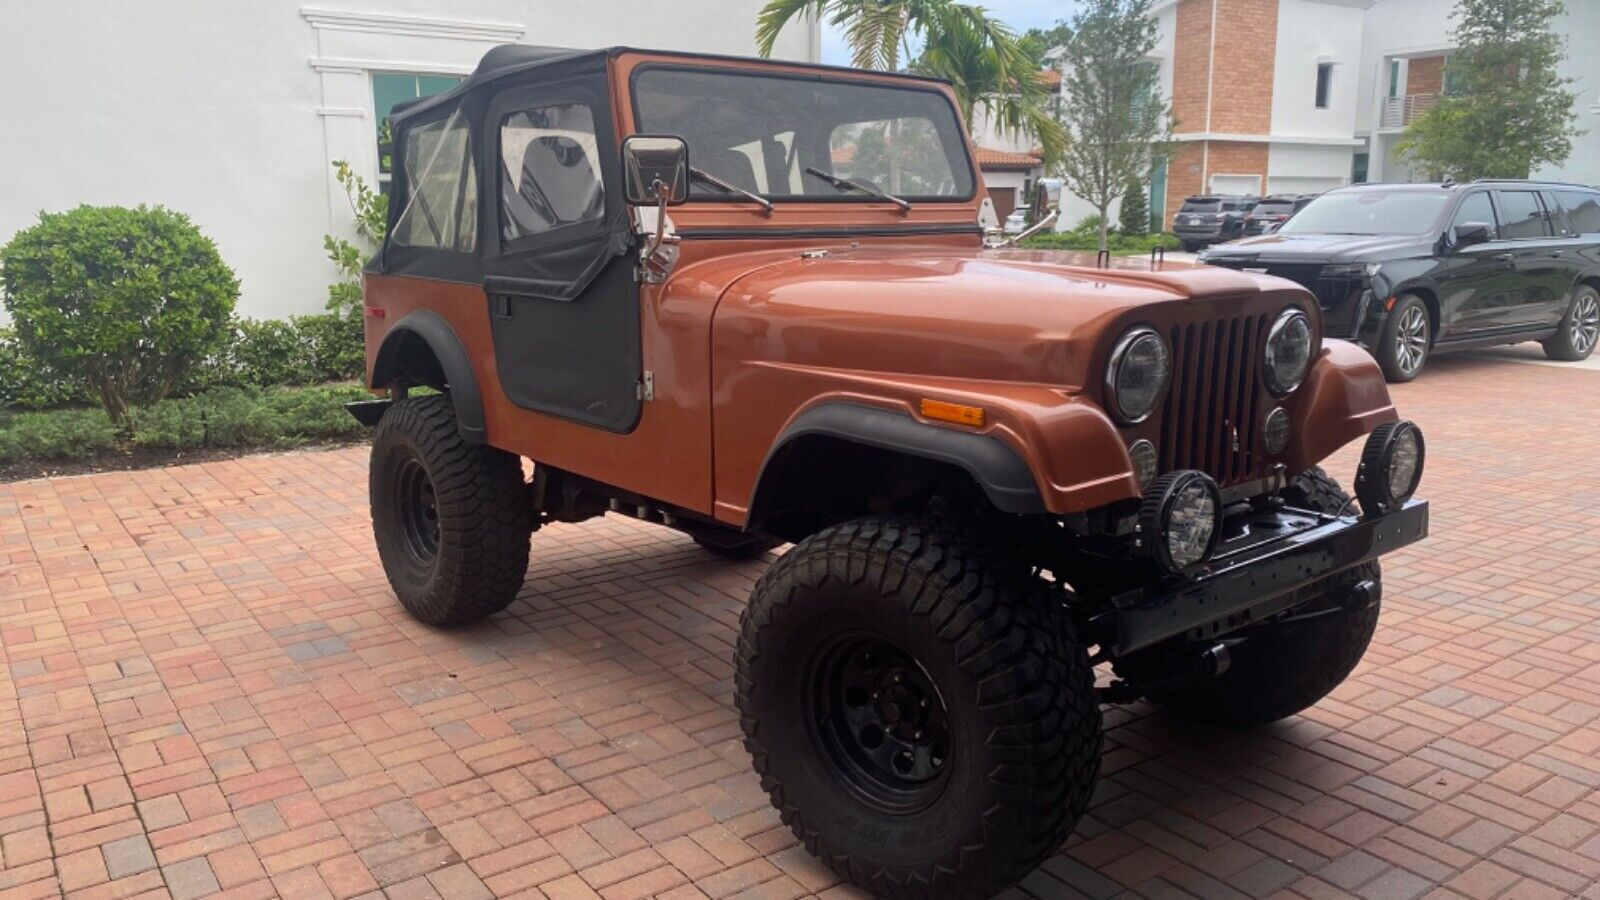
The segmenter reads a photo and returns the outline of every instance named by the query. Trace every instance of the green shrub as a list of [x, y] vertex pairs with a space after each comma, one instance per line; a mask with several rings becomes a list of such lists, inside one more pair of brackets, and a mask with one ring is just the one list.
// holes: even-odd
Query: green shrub
[[[1157, 246], [1172, 250], [1179, 247], [1179, 240], [1171, 234], [1127, 235], [1113, 233], [1108, 236], [1108, 249], [1114, 254], [1126, 255], [1148, 253]], [[1036, 235], [1023, 241], [1022, 246], [1032, 248], [1083, 251], [1098, 251], [1098, 235], [1093, 233], [1087, 235], [1076, 232], [1061, 232]]]
[[64, 377], [50, 368], [42, 365], [25, 351], [11, 328], [0, 328], [0, 408], [11, 408], [36, 410], [86, 404], [92, 401], [76, 380]]
[[297, 317], [292, 320], [300, 346], [305, 354], [304, 364], [314, 382], [357, 380], [364, 375], [366, 362], [363, 321], [360, 314], [327, 313]]
[[1122, 234], [1128, 236], [1144, 235], [1149, 231], [1150, 217], [1145, 187], [1136, 179], [1128, 179], [1119, 209], [1119, 220], [1118, 231]]
[[0, 285], [20, 342], [30, 358], [51, 370], [69, 374], [97, 398], [113, 421], [125, 423], [130, 406], [157, 402], [183, 381], [191, 368], [224, 343], [239, 284], [213, 245], [184, 215], [162, 208], [82, 207], [63, 213], [41, 213], [39, 224], [18, 232], [0, 252]]
[[307, 384], [316, 380], [307, 359], [308, 355], [293, 321], [270, 319], [241, 319], [236, 322], [228, 362], [236, 376], [230, 383], [262, 387], [295, 384]]
[[102, 410], [95, 409], [19, 413], [0, 421], [0, 464], [26, 458], [44, 460], [89, 458], [116, 446], [119, 430]]
[[341, 387], [323, 387], [270, 393], [265, 400], [279, 420], [280, 444], [348, 439], [360, 437], [366, 429], [344, 409], [344, 404], [355, 401], [372, 399], [372, 395], [361, 388], [345, 386]]
[[142, 447], [183, 451], [194, 448], [285, 447], [311, 442], [355, 438], [363, 432], [363, 427], [342, 408], [346, 402], [369, 399], [371, 395], [357, 387], [329, 387], [266, 391], [226, 386], [185, 398], [168, 400], [136, 413], [134, 421], [133, 443]]

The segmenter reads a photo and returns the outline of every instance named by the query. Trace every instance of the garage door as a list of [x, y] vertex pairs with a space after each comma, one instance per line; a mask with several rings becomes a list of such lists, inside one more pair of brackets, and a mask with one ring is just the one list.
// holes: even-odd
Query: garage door
[[1335, 177], [1318, 177], [1301, 176], [1297, 177], [1270, 177], [1268, 181], [1269, 192], [1273, 194], [1319, 194], [1343, 186], [1346, 179]]
[[1210, 192], [1214, 194], [1259, 195], [1261, 190], [1261, 179], [1260, 175], [1213, 174], [1210, 178]]

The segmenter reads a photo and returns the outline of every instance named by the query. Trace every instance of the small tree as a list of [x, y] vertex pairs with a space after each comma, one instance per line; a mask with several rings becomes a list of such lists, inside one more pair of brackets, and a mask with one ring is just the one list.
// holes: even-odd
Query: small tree
[[1068, 61], [1062, 118], [1068, 138], [1061, 172], [1069, 190], [1095, 206], [1101, 219], [1099, 249], [1107, 249], [1106, 220], [1109, 206], [1126, 192], [1129, 183], [1149, 172], [1152, 155], [1166, 142], [1171, 130], [1169, 108], [1160, 95], [1158, 69], [1147, 61], [1157, 43], [1157, 23], [1151, 13], [1152, 0], [1087, 0], [1073, 20], [1064, 58]]
[[5, 305], [15, 320], [17, 337], [28, 356], [44, 367], [75, 379], [101, 402], [112, 421], [125, 426], [131, 406], [155, 403], [170, 392], [194, 366], [224, 342], [240, 285], [234, 273], [221, 259], [215, 246], [184, 215], [162, 208], [80, 207], [64, 213], [41, 213], [39, 224], [18, 232], [0, 252], [0, 279]]
[[1130, 178], [1125, 185], [1119, 212], [1119, 232], [1124, 235], [1143, 235], [1149, 232], [1150, 218], [1145, 188], [1137, 178]]
[[1458, 23], [1453, 35], [1459, 49], [1447, 63], [1456, 89], [1445, 93], [1435, 107], [1411, 123], [1395, 150], [1430, 176], [1468, 180], [1478, 178], [1524, 178], [1541, 165], [1566, 161], [1575, 131], [1574, 94], [1566, 88], [1572, 81], [1559, 75], [1556, 68], [1565, 55], [1565, 39], [1551, 31], [1551, 22], [1563, 12], [1562, 0], [1458, 0], [1454, 15]]
[[355, 173], [346, 161], [338, 160], [333, 163], [338, 183], [344, 188], [354, 214], [357, 237], [367, 245], [365, 251], [347, 239], [325, 234], [323, 244], [328, 256], [340, 273], [340, 280], [329, 286], [329, 298], [325, 307], [343, 318], [355, 317], [358, 321], [362, 306], [361, 275], [364, 261], [383, 241], [386, 233], [388, 212], [388, 197], [371, 189], [360, 176]]

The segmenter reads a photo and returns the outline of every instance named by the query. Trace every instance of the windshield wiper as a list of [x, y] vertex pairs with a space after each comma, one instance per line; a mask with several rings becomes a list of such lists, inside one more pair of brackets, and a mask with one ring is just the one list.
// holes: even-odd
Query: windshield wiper
[[690, 167], [689, 171], [691, 176], [720, 189], [725, 193], [738, 194], [761, 206], [765, 215], [770, 216], [773, 212], [773, 204], [768, 200], [760, 195], [736, 186], [696, 167]]
[[902, 214], [908, 213], [913, 206], [910, 202], [882, 191], [871, 188], [849, 179], [841, 178], [812, 167], [806, 167], [804, 171], [826, 182], [840, 190], [854, 190], [895, 204]]

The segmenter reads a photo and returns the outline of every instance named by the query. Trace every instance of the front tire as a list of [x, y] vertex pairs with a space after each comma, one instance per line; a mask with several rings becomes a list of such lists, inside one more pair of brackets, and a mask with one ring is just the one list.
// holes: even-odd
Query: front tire
[[1387, 380], [1392, 383], [1405, 383], [1414, 380], [1424, 368], [1432, 347], [1432, 321], [1425, 303], [1416, 295], [1406, 294], [1401, 296], [1386, 318], [1380, 332], [1375, 355]]
[[1572, 302], [1566, 315], [1562, 320], [1556, 334], [1545, 340], [1542, 345], [1547, 356], [1553, 360], [1574, 362], [1586, 359], [1600, 342], [1600, 292], [1593, 286], [1582, 284], [1575, 290]]
[[[1192, 719], [1227, 725], [1256, 726], [1284, 719], [1317, 703], [1349, 676], [1361, 659], [1374, 634], [1381, 603], [1361, 601], [1354, 587], [1363, 580], [1378, 584], [1382, 576], [1375, 560], [1339, 574], [1325, 593], [1290, 612], [1287, 618], [1249, 629], [1246, 640], [1230, 650], [1231, 666], [1223, 674], [1149, 696], [1154, 703]], [[1316, 467], [1292, 480], [1284, 495], [1292, 506], [1338, 515], [1349, 507], [1349, 497], [1332, 478]], [[1305, 611], [1332, 610], [1310, 618]]]
[[745, 613], [737, 650], [736, 690], [746, 747], [774, 806], [806, 848], [844, 878], [882, 897], [988, 897], [1021, 879], [1059, 848], [1085, 809], [1098, 772], [1101, 727], [1091, 668], [1069, 622], [1033, 581], [1021, 579], [965, 536], [945, 526], [911, 519], [868, 519], [835, 526], [803, 541], [779, 559], [757, 584]]
[[462, 440], [448, 395], [438, 394], [399, 400], [392, 405], [375, 428], [369, 475], [369, 492], [375, 538], [384, 570], [399, 600], [414, 617], [430, 625], [449, 626], [475, 621], [506, 608], [515, 598], [528, 569], [532, 516], [519, 457], [485, 445], [469, 445]]

